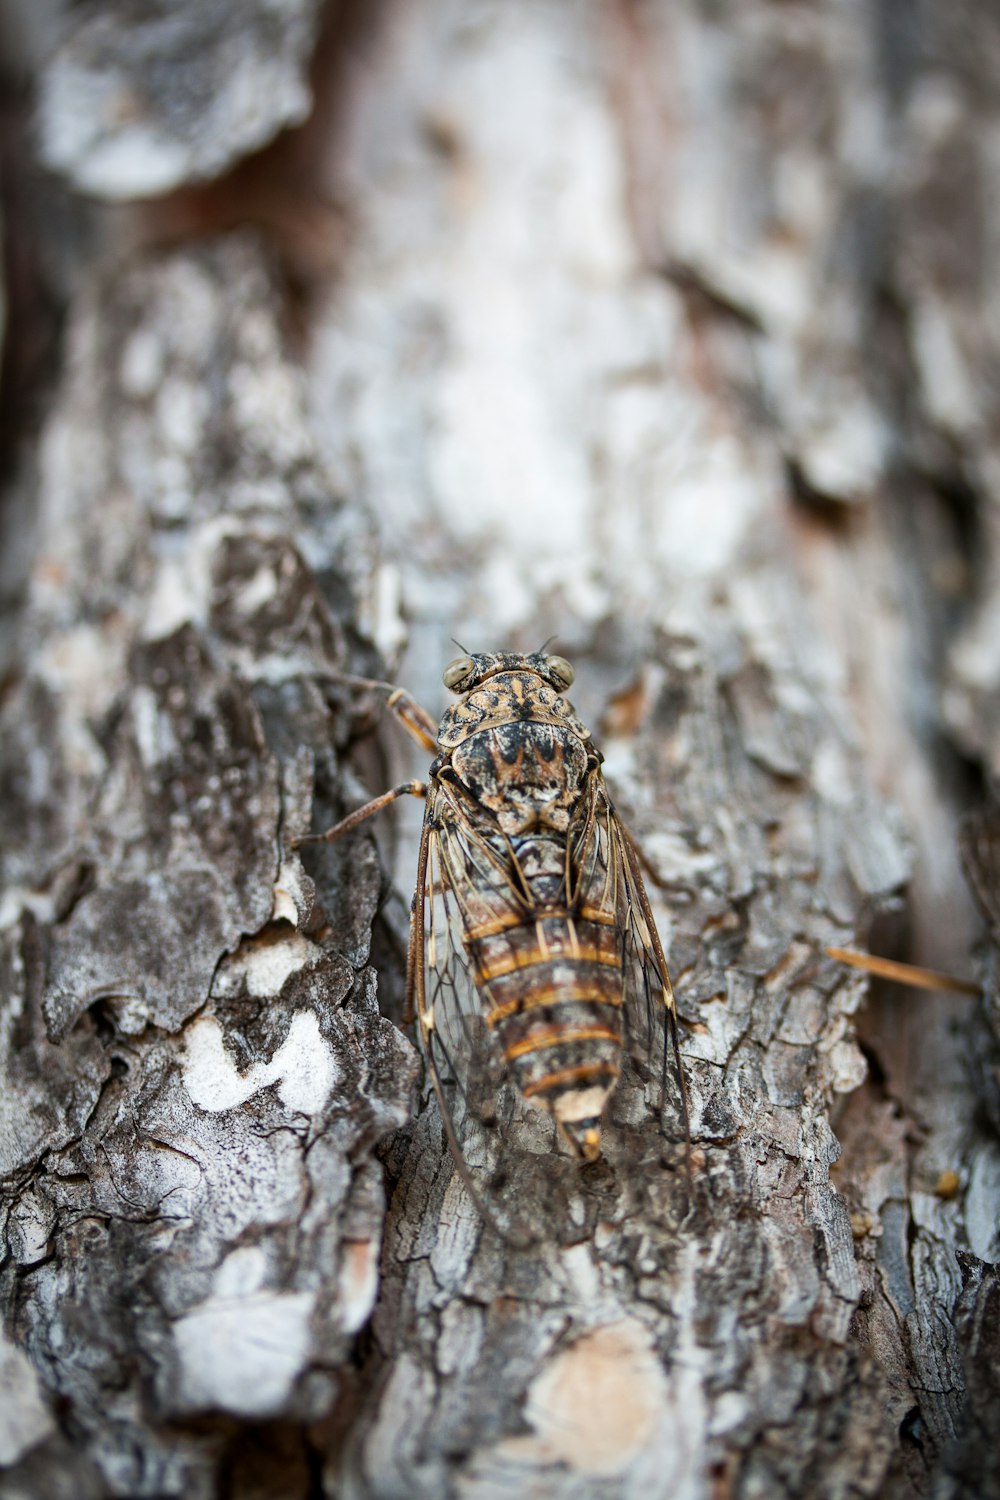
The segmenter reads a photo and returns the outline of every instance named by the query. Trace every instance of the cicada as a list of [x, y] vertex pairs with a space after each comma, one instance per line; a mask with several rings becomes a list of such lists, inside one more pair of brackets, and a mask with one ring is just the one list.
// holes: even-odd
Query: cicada
[[409, 794], [426, 800], [408, 944], [407, 996], [457, 1167], [475, 1197], [448, 1108], [445, 1080], [465, 1086], [471, 1057], [485, 1049], [527, 1102], [549, 1113], [566, 1148], [581, 1161], [594, 1161], [601, 1153], [602, 1118], [620, 1077], [626, 1050], [646, 1069], [658, 1058], [664, 1087], [671, 1056], [687, 1135], [687, 1104], [678, 1042], [676, 1002], [642, 874], [639, 848], [616, 812], [603, 775], [601, 753], [565, 695], [575, 671], [562, 655], [499, 653], [466, 654], [448, 664], [442, 681], [457, 697], [438, 725], [404, 691], [362, 678], [345, 681], [389, 691], [388, 703], [419, 743], [434, 754], [426, 782], [410, 780], [377, 797], [313, 840], [334, 840], [398, 798]]

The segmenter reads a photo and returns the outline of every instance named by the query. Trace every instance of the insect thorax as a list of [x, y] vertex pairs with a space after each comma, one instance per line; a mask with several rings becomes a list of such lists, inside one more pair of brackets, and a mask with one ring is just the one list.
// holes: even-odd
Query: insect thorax
[[439, 730], [439, 746], [477, 805], [495, 815], [504, 834], [511, 836], [545, 828], [564, 833], [579, 796], [591, 755], [589, 730], [574, 714], [571, 705], [531, 671], [499, 672], [446, 711]]

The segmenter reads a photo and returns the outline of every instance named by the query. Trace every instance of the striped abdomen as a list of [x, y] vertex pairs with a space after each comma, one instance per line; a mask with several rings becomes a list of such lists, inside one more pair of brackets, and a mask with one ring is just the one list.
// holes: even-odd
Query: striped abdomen
[[597, 1157], [600, 1147], [600, 1116], [621, 1071], [623, 982], [616, 920], [611, 912], [584, 904], [572, 913], [551, 900], [563, 886], [562, 869], [566, 849], [560, 840], [532, 840], [535, 869], [528, 882], [539, 903], [529, 918], [514, 910], [463, 934], [487, 1024], [494, 1031], [514, 1080], [525, 1097], [552, 1113], [571, 1146], [589, 1160]]

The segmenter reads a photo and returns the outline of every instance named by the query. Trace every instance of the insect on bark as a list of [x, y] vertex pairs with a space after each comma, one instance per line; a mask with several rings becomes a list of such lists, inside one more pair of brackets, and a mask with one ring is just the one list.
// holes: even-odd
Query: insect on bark
[[614, 809], [591, 734], [562, 694], [575, 679], [572, 666], [560, 655], [484, 653], [461, 656], [446, 668], [442, 681], [458, 697], [438, 725], [403, 690], [361, 678], [344, 678], [348, 684], [389, 691], [388, 704], [419, 743], [435, 754], [426, 782], [408, 781], [359, 808], [325, 833], [302, 838], [299, 843], [336, 839], [401, 796], [420, 796], [426, 804], [411, 917], [406, 991], [456, 1166], [478, 1206], [483, 1206], [465, 1163], [447, 1102], [444, 1079], [463, 1084], [475, 1046], [492, 1053], [526, 1101], [548, 1112], [569, 1152], [586, 1162], [600, 1155], [602, 1116], [619, 1079], [626, 1048], [645, 1070], [657, 1063], [664, 1097], [670, 1057], [689, 1148], [687, 1101], [677, 1035], [677, 1011], [670, 978], [641, 871], [639, 849]]

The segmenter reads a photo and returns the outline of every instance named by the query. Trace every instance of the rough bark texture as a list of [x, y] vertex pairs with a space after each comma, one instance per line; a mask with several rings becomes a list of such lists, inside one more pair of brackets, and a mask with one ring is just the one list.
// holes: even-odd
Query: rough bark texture
[[217, 176], [246, 153], [266, 145], [284, 127], [302, 122], [311, 109], [310, 93], [304, 72], [315, 35], [320, 0], [172, 0], [164, 5], [136, 6], [124, 0], [118, 4], [97, 3], [76, 8], [57, 52], [42, 73], [38, 116], [40, 151], [45, 164], [65, 174], [77, 189], [116, 201], [146, 197]]
[[[36, 310], [64, 306], [51, 378], [9, 336], [4, 371], [6, 458], [0, 870], [0, 1295], [0, 1496], [477, 1496], [979, 1496], [998, 1492], [991, 1446], [1000, 1430], [998, 825], [982, 787], [998, 766], [1000, 556], [996, 501], [996, 100], [1000, 30], [989, 6], [810, 5], [389, 0], [332, 12], [311, 74], [318, 110], [304, 130], [198, 200], [198, 225], [260, 210], [268, 231], [193, 240], [190, 199], [103, 216], [45, 195], [22, 163], [41, 246], [70, 222], [78, 249], [71, 278], [52, 265]], [[536, 648], [551, 631], [578, 669], [577, 708], [602, 731], [608, 776], [657, 876], [652, 891], [679, 996], [695, 1152], [688, 1186], [675, 1098], [660, 1119], [638, 1076], [616, 1092], [601, 1161], [579, 1169], [532, 1110], [472, 1170], [538, 1231], [525, 1249], [485, 1227], [456, 1176], [399, 1015], [405, 921], [367, 833], [299, 859], [289, 840], [412, 767], [388, 725], [372, 757], [372, 708], [337, 677], [392, 670], [434, 711], [450, 646]], [[120, 26], [113, 5], [93, 7], [40, 76], [43, 121], [66, 106], [62, 71], [104, 38], [101, 67], [163, 123], [186, 97], [175, 176], [157, 146], [122, 141], [132, 176], [101, 180], [90, 117], [79, 118], [58, 164], [87, 190], [141, 198], [212, 175], [267, 133], [246, 134], [237, 101], [260, 92], [260, 12], [283, 68], [304, 66], [310, 7], [260, 7], [225, 25], [228, 90], [182, 81], [168, 41]], [[979, 928], [960, 870], [960, 822], [962, 856], [987, 922], [983, 1002], [876, 992], [824, 956], [825, 944], [874, 940], [920, 962], [967, 971]], [[399, 819], [397, 881], [413, 880], [413, 818]], [[214, 24], [212, 7], [177, 7], [171, 26]], [[300, 204], [275, 221], [273, 185], [295, 184]], [[26, 367], [36, 376], [34, 405], [12, 394]]]

